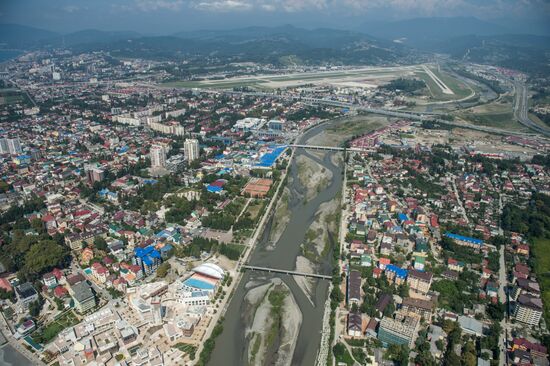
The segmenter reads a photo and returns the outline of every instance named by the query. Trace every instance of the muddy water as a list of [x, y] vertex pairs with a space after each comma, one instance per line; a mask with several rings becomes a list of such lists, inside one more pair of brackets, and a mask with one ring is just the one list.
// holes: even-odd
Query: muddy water
[[[325, 300], [328, 295], [328, 282], [324, 280], [316, 280], [312, 304], [293, 278], [288, 275], [257, 272], [246, 272], [238, 286], [225, 315], [224, 331], [216, 340], [216, 344], [209, 365], [246, 365], [248, 352], [245, 331], [249, 325], [244, 322], [241, 310], [245, 308], [244, 298], [252, 283], [256, 286], [266, 283], [271, 277], [279, 277], [288, 286], [298, 305], [302, 314], [302, 322], [292, 360], [292, 365], [314, 365], [320, 342]], [[268, 223], [260, 240], [250, 258], [250, 264], [274, 268], [294, 270], [297, 256], [301, 254], [300, 247], [320, 205], [335, 198], [342, 188], [342, 176], [343, 166], [335, 166], [331, 160], [332, 154], [342, 154], [338, 152], [324, 152], [321, 159], [314, 157], [302, 148], [295, 152], [295, 157], [303, 154], [313, 159], [332, 172], [332, 179], [327, 188], [319, 192], [312, 200], [304, 203], [305, 188], [299, 183], [296, 160], [293, 159], [289, 172], [292, 178], [288, 183], [291, 194], [289, 199], [290, 221], [273, 249], [267, 250], [272, 222]], [[303, 143], [330, 127], [336, 122], [330, 122], [311, 129], [304, 134], [298, 143]], [[332, 269], [330, 261], [326, 259], [318, 268], [319, 273], [330, 274]]]

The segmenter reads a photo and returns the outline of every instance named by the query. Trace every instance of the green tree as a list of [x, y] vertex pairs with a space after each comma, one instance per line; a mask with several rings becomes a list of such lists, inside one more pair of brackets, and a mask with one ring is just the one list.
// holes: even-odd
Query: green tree
[[29, 304], [28, 308], [29, 312], [30, 315], [35, 318], [39, 316], [41, 310], [43, 305], [43, 303], [40, 298], [37, 300]]
[[95, 248], [102, 251], [106, 251], [108, 247], [106, 240], [102, 237], [100, 236], [96, 236], [93, 241], [94, 245]]
[[171, 268], [171, 266], [169, 262], [164, 262], [157, 268], [156, 272], [156, 276], [159, 278], [165, 278], [170, 270]]
[[31, 247], [25, 255], [24, 260], [24, 264], [20, 271], [23, 277], [32, 279], [37, 278], [42, 274], [53, 269], [54, 267], [62, 265], [66, 260], [68, 256], [68, 252], [67, 248], [62, 246], [51, 240], [43, 240], [31, 246]]

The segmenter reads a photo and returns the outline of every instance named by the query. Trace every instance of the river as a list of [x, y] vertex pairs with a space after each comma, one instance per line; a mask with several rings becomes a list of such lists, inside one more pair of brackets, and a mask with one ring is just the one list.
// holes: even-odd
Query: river
[[[295, 270], [296, 259], [301, 253], [300, 247], [320, 205], [335, 198], [341, 190], [343, 179], [343, 166], [336, 166], [332, 160], [332, 155], [341, 153], [335, 152], [325, 152], [314, 156], [302, 149], [295, 152], [289, 171], [291, 178], [287, 186], [290, 190], [289, 208], [290, 212], [290, 220], [273, 249], [269, 242], [272, 219], [267, 223], [263, 233], [250, 257], [250, 264], [259, 266]], [[225, 315], [224, 330], [216, 340], [216, 345], [208, 365], [235, 365], [242, 366], [247, 364], [247, 344], [245, 333], [247, 327], [241, 315], [245, 295], [250, 289], [251, 282], [255, 286], [267, 283], [274, 277], [280, 278], [288, 287], [302, 314], [302, 321], [292, 359], [291, 365], [314, 365], [317, 355], [320, 343], [325, 301], [328, 295], [328, 282], [324, 280], [315, 280], [312, 302], [297, 284], [292, 276], [280, 274], [270, 274], [258, 272], [247, 272], [243, 276], [235, 292]], [[332, 178], [327, 187], [319, 191], [314, 198], [304, 203], [305, 188], [299, 183], [297, 162], [298, 155], [305, 155], [332, 172]], [[305, 143], [311, 138], [321, 133], [337, 121], [332, 121], [312, 128], [303, 134], [297, 143]], [[319, 264], [317, 271], [323, 274], [331, 274], [332, 266], [329, 259], [325, 258], [324, 262]], [[330, 257], [330, 250], [327, 256]]]
[[32, 364], [26, 357], [17, 350], [9, 344], [0, 347], [0, 366], [31, 366]]

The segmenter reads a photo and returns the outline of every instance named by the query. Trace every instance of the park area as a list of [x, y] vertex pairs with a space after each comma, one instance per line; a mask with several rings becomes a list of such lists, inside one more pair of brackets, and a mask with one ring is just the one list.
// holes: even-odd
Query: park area
[[67, 328], [75, 325], [79, 323], [79, 320], [72, 310], [70, 310], [60, 315], [57, 319], [56, 319], [48, 324], [40, 327], [33, 333], [32, 338], [36, 343], [45, 344], [49, 342], [55, 338], [60, 332]]

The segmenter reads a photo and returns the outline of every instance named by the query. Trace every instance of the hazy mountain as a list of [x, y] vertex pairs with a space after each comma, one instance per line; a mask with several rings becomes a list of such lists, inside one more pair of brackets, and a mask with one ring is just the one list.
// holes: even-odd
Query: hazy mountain
[[61, 37], [61, 40], [59, 37], [54, 41], [59, 42], [64, 42], [65, 46], [69, 46], [89, 43], [108, 42], [113, 42], [115, 41], [132, 39], [141, 37], [140, 33], [128, 31], [103, 31], [92, 29], [84, 30], [67, 34]]
[[15, 24], [0, 24], [0, 43], [4, 44], [4, 48], [22, 48], [33, 47], [39, 44], [45, 40], [57, 37], [60, 34], [42, 29]]
[[219, 31], [210, 30], [178, 33], [173, 36], [151, 37], [142, 37], [129, 40], [126, 39], [112, 42], [103, 42], [85, 45], [75, 45], [74, 49], [80, 51], [105, 49], [116, 55], [128, 57], [142, 57], [168, 59], [191, 55], [208, 55], [238, 61], [251, 61], [277, 63], [283, 58], [292, 56], [293, 62], [318, 63], [330, 62], [343, 63], [369, 63], [376, 64], [396, 62], [402, 57], [410, 54], [411, 50], [406, 50], [404, 46], [388, 41], [376, 39], [361, 33], [328, 29], [307, 30], [290, 26], [269, 28], [265, 27], [256, 27]]
[[430, 18], [416, 18], [390, 22], [372, 22], [364, 25], [361, 30], [374, 36], [392, 40], [401, 40], [404, 44], [415, 47], [425, 49], [429, 49], [435, 44], [452, 38], [469, 35], [493, 35], [511, 33], [508, 29], [502, 26], [471, 17], [450, 17], [446, 18], [436, 17]]
[[480, 63], [493, 64], [524, 71], [535, 74], [545, 74], [550, 73], [550, 37], [542, 36], [510, 34], [506, 35], [480, 36], [465, 36], [453, 38], [433, 45], [432, 48], [435, 52], [445, 53], [450, 55], [456, 59]]
[[88, 43], [109, 42], [140, 37], [137, 32], [125, 32], [103, 31], [90, 29], [66, 34], [61, 34], [37, 28], [14, 24], [0, 24], [0, 43], [5, 44], [9, 48], [18, 48], [20, 49], [53, 46], [58, 47], [63, 45], [69, 46]]
[[340, 30], [325, 28], [320, 28], [311, 30], [300, 28], [290, 25], [277, 27], [250, 27], [227, 30], [206, 30], [176, 33], [175, 36], [188, 39], [236, 43], [265, 40], [274, 39], [285, 39], [306, 44], [311, 47], [320, 47], [339, 48], [345, 45], [355, 42], [367, 42], [380, 47], [396, 47], [386, 40], [376, 38], [362, 33], [345, 30]]

